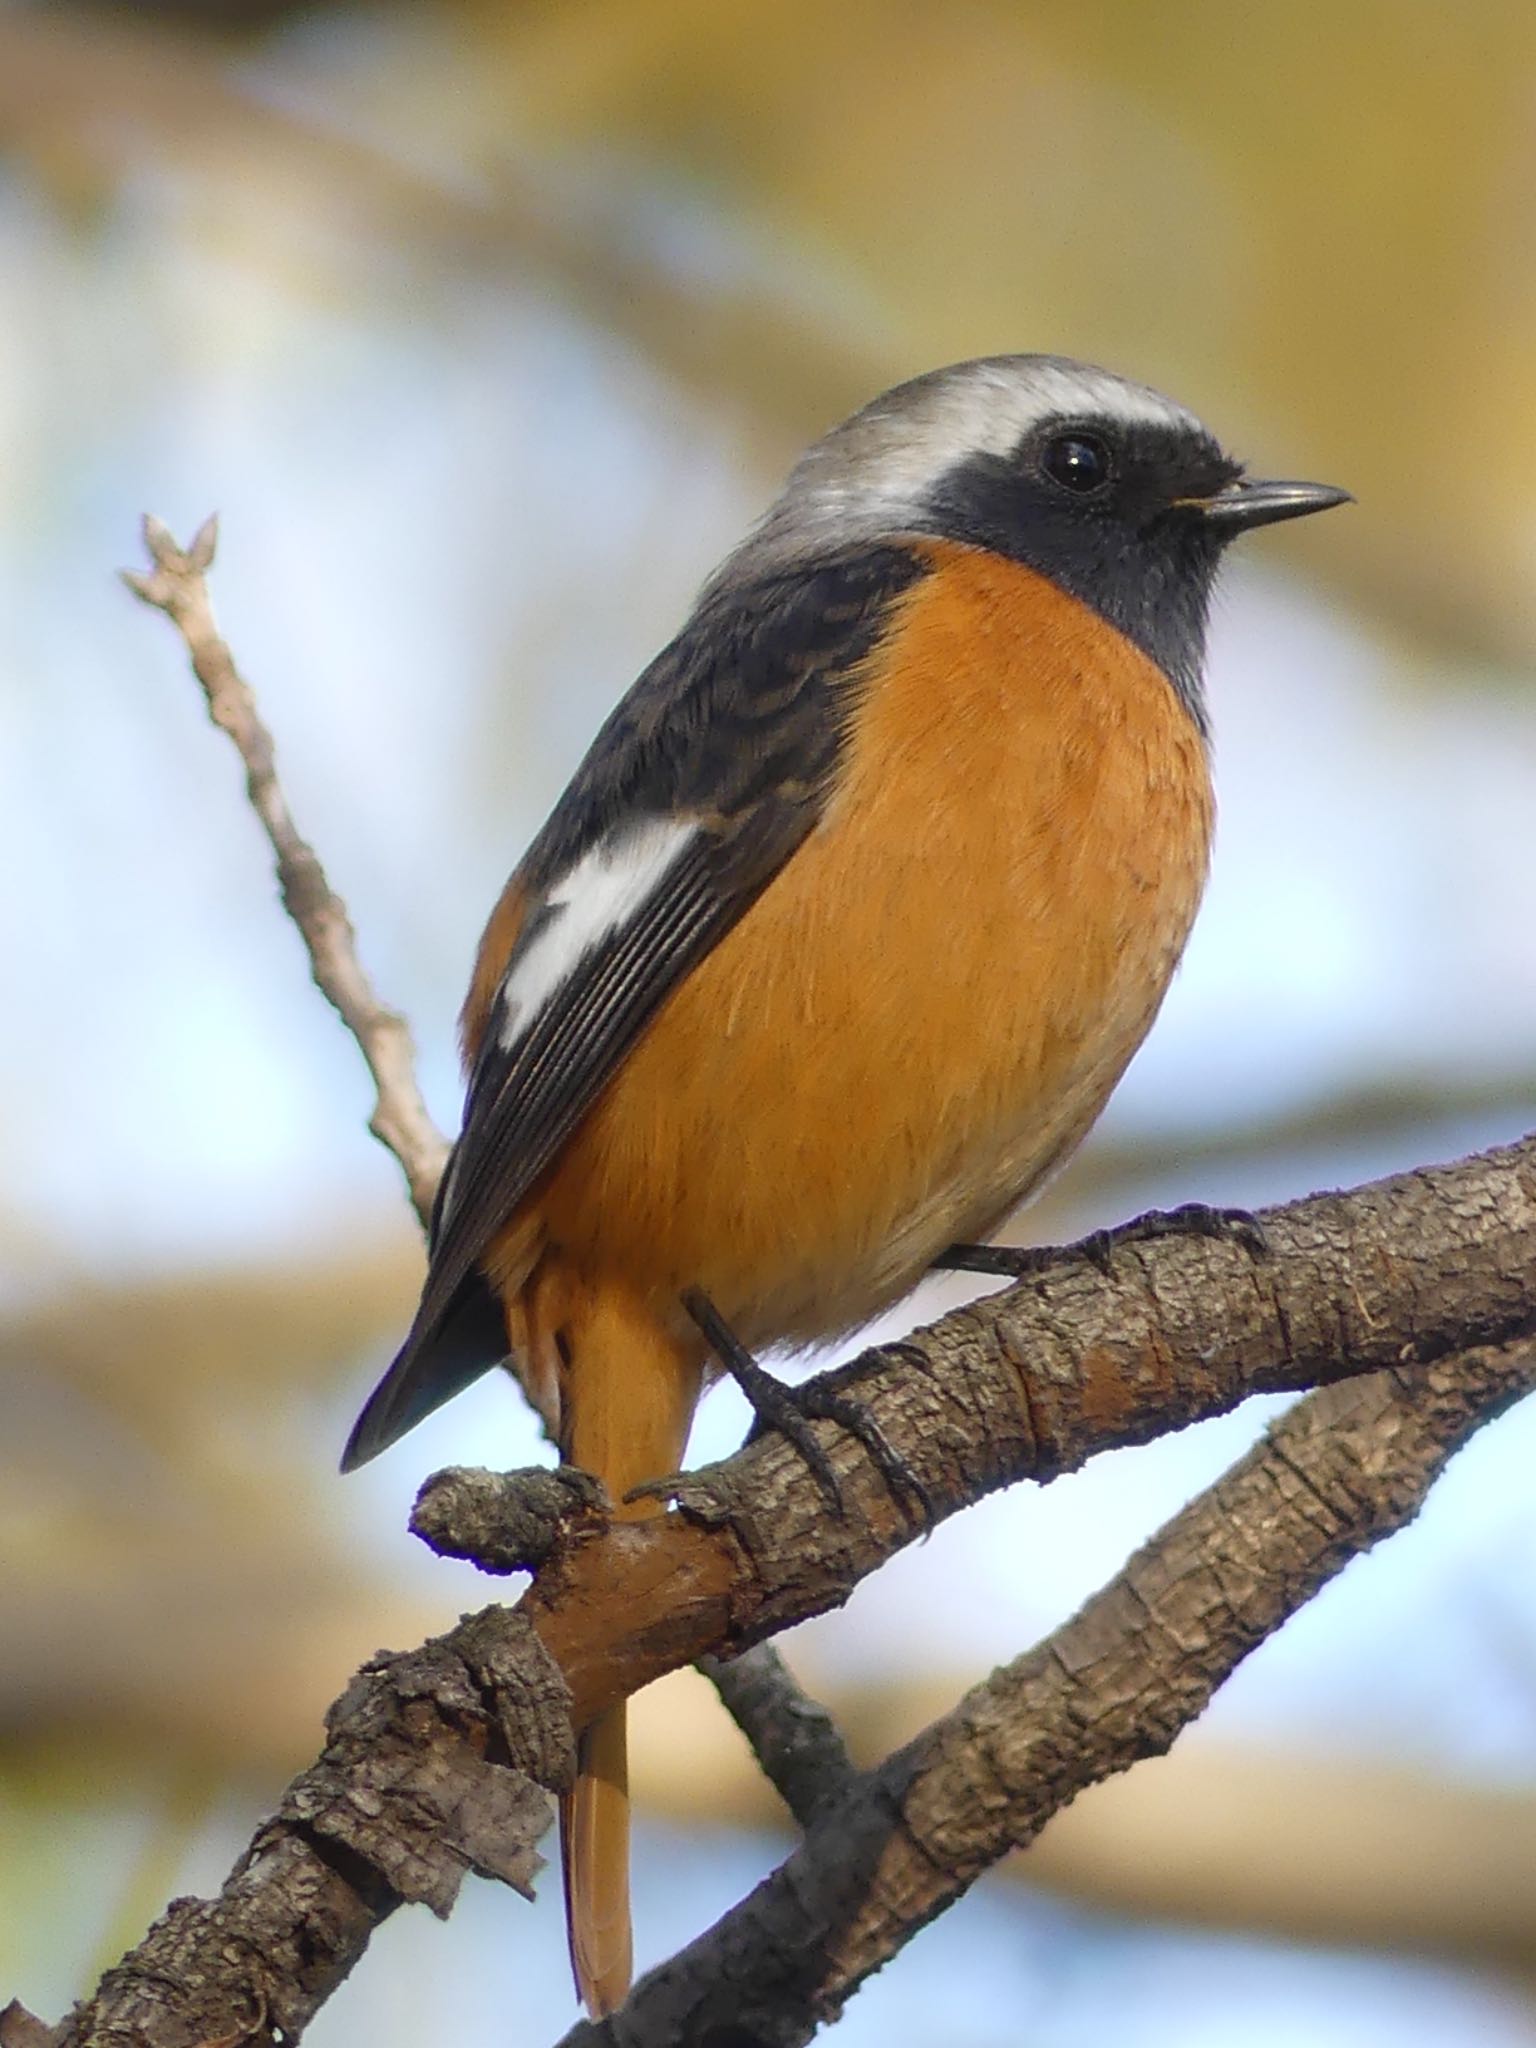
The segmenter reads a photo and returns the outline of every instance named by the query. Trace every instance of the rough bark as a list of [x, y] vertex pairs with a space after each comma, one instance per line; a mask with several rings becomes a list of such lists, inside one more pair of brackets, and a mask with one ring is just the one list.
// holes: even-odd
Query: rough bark
[[680, 2041], [720, 2048], [795, 2048], [838, 2012], [850, 1993], [1007, 1852], [1025, 1844], [1084, 1787], [1168, 1747], [1239, 1661], [1356, 1555], [1412, 1518], [1444, 1465], [1478, 1427], [1536, 1386], [1536, 1343], [1465, 1355], [1424, 1372], [1385, 1373], [1310, 1397], [1278, 1422], [1255, 1449], [1172, 1520], [1065, 1626], [968, 1693], [954, 1710], [815, 1815], [801, 1844], [777, 1871], [701, 1939], [640, 1982], [619, 2015], [571, 2030], [561, 2048], [667, 2048]]
[[[730, 1655], [846, 1598], [855, 1583], [918, 1533], [855, 1443], [825, 1428], [851, 1510], [837, 1522], [794, 1452], [767, 1438], [695, 1478], [681, 1511], [641, 1523], [612, 1523], [571, 1489], [565, 1540], [551, 1551], [548, 1513], [529, 1522], [518, 1485], [484, 1473], [450, 1472], [425, 1488], [417, 1522], [444, 1551], [486, 1550], [510, 1570], [531, 1525], [545, 1560], [517, 1609], [489, 1608], [421, 1651], [376, 1660], [333, 1711], [326, 1753], [294, 1785], [217, 1903], [181, 1903], [65, 2027], [68, 2044], [117, 2040], [126, 2014], [143, 2042], [181, 2047], [268, 2014], [291, 2039], [356, 1959], [373, 1927], [402, 1895], [446, 1909], [466, 1868], [526, 1882], [547, 1806], [536, 1785], [559, 1786], [569, 1765], [570, 1730], [651, 1678], [707, 1653]], [[1108, 1278], [1070, 1249], [1037, 1276], [859, 1360], [833, 1377], [860, 1394], [944, 1515], [1019, 1477], [1051, 1478], [1092, 1454], [1228, 1408], [1250, 1391], [1299, 1388], [1517, 1340], [1536, 1329], [1536, 1140], [1265, 1214], [1267, 1258], [1220, 1240], [1171, 1237], [1118, 1249]], [[1031, 1655], [1082, 1669], [1071, 1708], [1083, 1755], [1062, 1796], [1165, 1743], [1228, 1667], [1345, 1556], [1403, 1518], [1408, 1479], [1355, 1450], [1361, 1514], [1351, 1523], [1317, 1504], [1330, 1479], [1310, 1476], [1329, 1439], [1295, 1425], [1262, 1467], [1277, 1519], [1290, 1470], [1315, 1550], [1295, 1565], [1279, 1532], [1272, 1578], [1255, 1553], [1220, 1578], [1205, 1662], [1167, 1655], [1178, 1636], [1148, 1617], [1146, 1588], [1163, 1571], [1156, 1544], [1132, 1566], [1115, 1601], [1132, 1637], [1114, 1660], [1083, 1660], [1081, 1629]], [[1489, 1415], [1525, 1389], [1525, 1366], [1488, 1351], [1436, 1373], [1402, 1372], [1393, 1391], [1411, 1413]], [[866, 1869], [879, 1920], [801, 2000], [836, 2001], [900, 1919], [906, 1895], [878, 1856]], [[828, 1897], [845, 1899], [846, 1841], [818, 1818], [794, 1868], [800, 1888], [826, 1856]], [[974, 1878], [981, 1852], [968, 1849], [907, 1923], [908, 1933]], [[1407, 1426], [1391, 1407], [1361, 1427], [1390, 1452]], [[1125, 1706], [1126, 1669], [1144, 1659], [1136, 1711]], [[1262, 1533], [1268, 1508], [1254, 1507], [1241, 1527]], [[497, 1520], [502, 1500], [512, 1507], [510, 1548]]]
[[743, 1733], [763, 1771], [795, 1819], [805, 1827], [815, 1814], [845, 1792], [855, 1773], [846, 1747], [829, 1710], [806, 1695], [772, 1644], [763, 1642], [735, 1659], [701, 1658], [699, 1667], [714, 1684], [724, 1705]]

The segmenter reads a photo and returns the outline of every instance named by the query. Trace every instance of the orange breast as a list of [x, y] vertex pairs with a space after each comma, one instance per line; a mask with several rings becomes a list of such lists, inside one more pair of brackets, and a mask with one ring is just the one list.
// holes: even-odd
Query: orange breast
[[668, 1002], [538, 1194], [543, 1236], [587, 1274], [609, 1273], [668, 1314], [681, 1288], [701, 1283], [749, 1344], [818, 1341], [859, 1322], [904, 1291], [948, 1241], [989, 1230], [1085, 1132], [1153, 1018], [1186, 939], [1206, 873], [1212, 809], [1204, 747], [1163, 674], [1093, 613], [1030, 571], [981, 551], [934, 543], [932, 573], [900, 599], [900, 621], [877, 653], [840, 788], [821, 826], [735, 929]]

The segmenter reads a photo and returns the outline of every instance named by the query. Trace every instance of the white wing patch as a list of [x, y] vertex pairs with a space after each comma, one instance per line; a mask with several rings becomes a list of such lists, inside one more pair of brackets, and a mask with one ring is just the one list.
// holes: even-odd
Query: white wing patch
[[623, 828], [600, 841], [551, 886], [539, 911], [540, 927], [516, 959], [500, 990], [499, 1044], [509, 1053], [586, 955], [607, 936], [630, 921], [655, 892], [700, 828], [693, 820], [656, 818]]

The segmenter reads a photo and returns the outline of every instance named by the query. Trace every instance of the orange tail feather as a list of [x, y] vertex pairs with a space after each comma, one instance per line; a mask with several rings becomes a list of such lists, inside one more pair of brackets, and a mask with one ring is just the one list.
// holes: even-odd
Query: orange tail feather
[[[565, 1458], [600, 1477], [622, 1516], [638, 1517], [661, 1511], [658, 1503], [622, 1501], [630, 1487], [678, 1468], [700, 1387], [701, 1363], [694, 1352], [618, 1289], [537, 1290], [529, 1308], [564, 1293], [560, 1348], [563, 1352], [561, 1446]], [[595, 2019], [621, 2005], [629, 1987], [632, 1967], [629, 1885], [629, 1816], [625, 1703], [600, 1715], [579, 1737], [577, 1778], [559, 1806], [570, 1956], [578, 1994]]]
[[578, 1778], [560, 1805], [561, 1841], [570, 1958], [577, 1991], [593, 2018], [600, 2018], [616, 2009], [626, 1997], [632, 1977], [632, 1945], [629, 1885], [629, 1813], [627, 1761], [627, 1705], [623, 1701], [593, 1722], [578, 1739]]

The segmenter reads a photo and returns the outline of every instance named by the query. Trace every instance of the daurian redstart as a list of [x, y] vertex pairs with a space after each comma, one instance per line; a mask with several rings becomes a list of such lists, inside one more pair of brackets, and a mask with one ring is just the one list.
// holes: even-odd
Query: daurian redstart
[[[823, 1345], [893, 1303], [954, 1240], [984, 1239], [1084, 1136], [1158, 1011], [1206, 881], [1213, 808], [1201, 674], [1209, 595], [1222, 550], [1244, 530], [1339, 504], [1348, 493], [1312, 483], [1251, 481], [1194, 416], [1152, 390], [1067, 359], [1022, 355], [971, 361], [922, 376], [879, 397], [808, 450], [764, 519], [706, 584], [689, 619], [616, 708], [491, 912], [462, 1016], [468, 1102], [434, 1217], [426, 1284], [410, 1336], [356, 1423], [343, 1464], [360, 1465], [497, 1362], [509, 1358], [568, 1460], [599, 1476], [613, 1498], [679, 1465], [711, 1355], [684, 1297], [705, 1298], [745, 1347]], [[595, 2014], [621, 2001], [630, 1977], [624, 1708], [588, 1727], [562, 1817], [571, 1948], [579, 1990]]]

